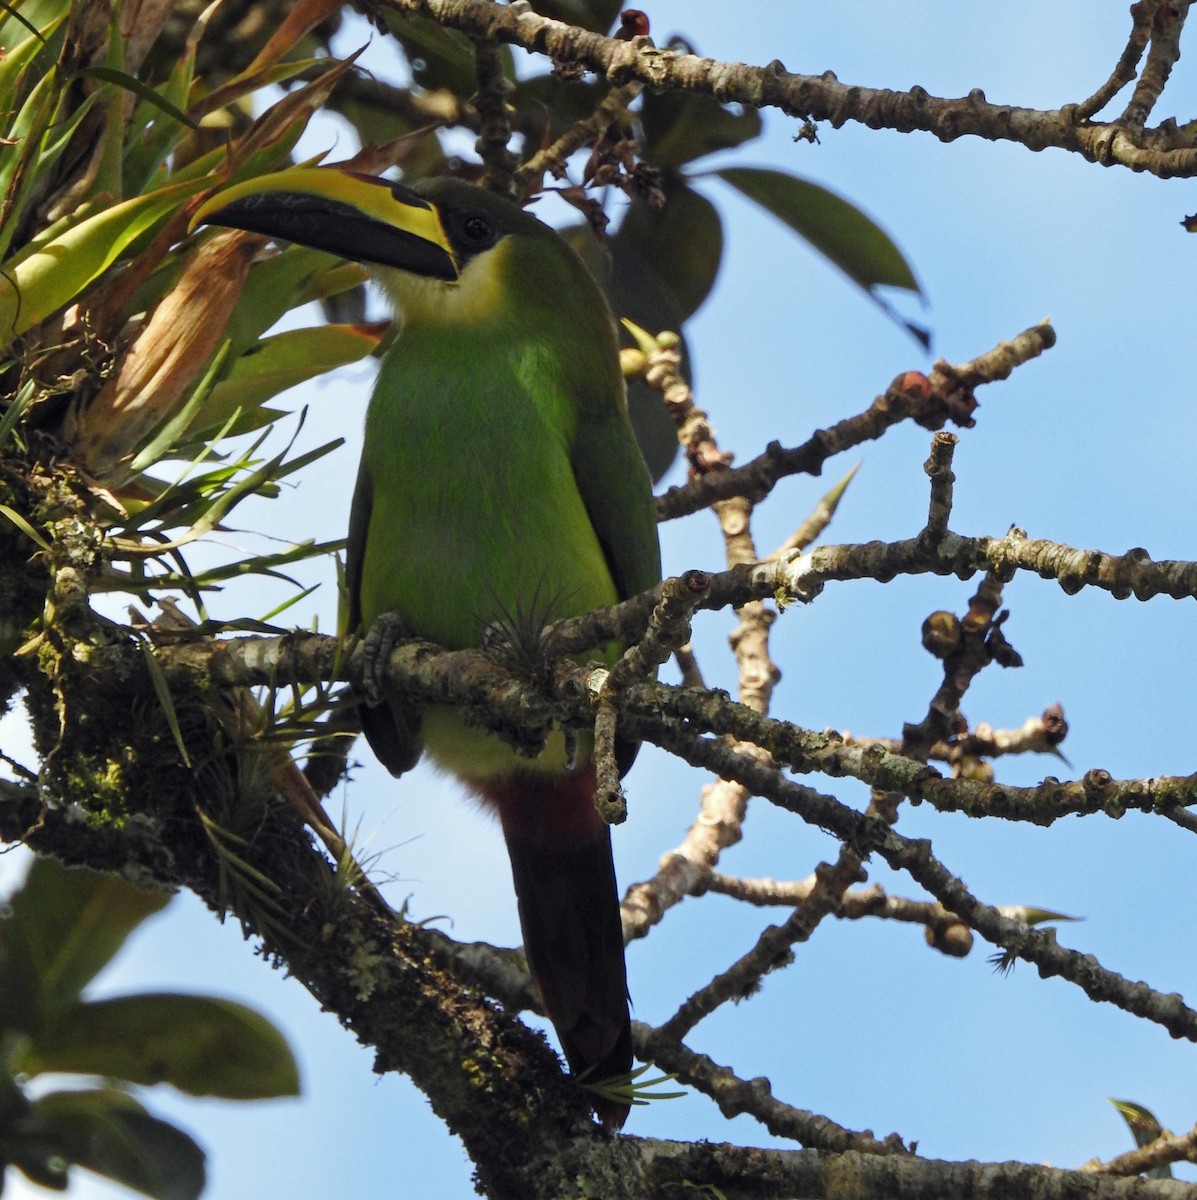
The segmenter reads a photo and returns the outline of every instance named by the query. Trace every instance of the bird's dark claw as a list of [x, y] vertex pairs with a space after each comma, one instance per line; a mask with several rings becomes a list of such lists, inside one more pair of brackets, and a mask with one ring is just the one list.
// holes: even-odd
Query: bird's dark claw
[[385, 697], [387, 669], [392, 652], [403, 641], [412, 635], [399, 613], [385, 613], [380, 615], [366, 632], [362, 644], [362, 691], [368, 704], [378, 705]]
[[481, 632], [479, 644], [481, 650], [493, 658], [501, 660], [510, 655], [514, 639], [510, 625], [502, 622], [491, 622], [484, 626]]

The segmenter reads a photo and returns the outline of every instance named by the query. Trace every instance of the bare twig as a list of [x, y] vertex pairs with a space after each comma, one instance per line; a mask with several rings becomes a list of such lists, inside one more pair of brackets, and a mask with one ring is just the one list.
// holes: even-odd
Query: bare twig
[[794, 913], [780, 926], [769, 926], [761, 934], [752, 949], [688, 998], [671, 1017], [656, 1029], [659, 1039], [680, 1041], [701, 1020], [729, 1001], [742, 1000], [757, 990], [764, 975], [787, 964], [792, 959], [791, 946], [808, 940], [823, 918], [837, 910], [848, 887], [864, 878], [859, 855], [842, 846], [835, 866], [822, 863], [816, 868], [814, 885], [794, 906]]
[[1151, 39], [1146, 61], [1132, 96], [1119, 120], [1124, 127], [1136, 134], [1141, 132], [1147, 118], [1158, 101], [1174, 65], [1180, 56], [1180, 38], [1190, 6], [1190, 0], [1168, 0], [1164, 3], [1153, 3], [1149, 1], [1144, 7], [1150, 9]]
[[1152, 21], [1161, 0], [1142, 0], [1131, 7], [1133, 23], [1127, 44], [1108, 80], [1090, 97], [1076, 106], [1076, 114], [1080, 119], [1088, 120], [1103, 108], [1124, 86], [1135, 78], [1139, 62], [1148, 43]]
[[634, 82], [612, 89], [592, 115], [576, 122], [553, 143], [535, 153], [519, 167], [514, 176], [514, 187], [521, 192], [530, 186], [535, 186], [546, 172], [559, 179], [564, 173], [565, 163], [572, 154], [598, 137], [636, 98], [642, 89], [641, 83]]
[[949, 420], [969, 427], [976, 404], [972, 393], [976, 387], [1006, 379], [1017, 367], [1039, 356], [1055, 344], [1055, 330], [1046, 323], [1033, 327], [964, 364], [953, 366], [940, 360], [929, 377], [913, 371], [897, 377], [883, 395], [877, 397], [866, 411], [818, 431], [802, 445], [787, 450], [772, 442], [758, 458], [740, 467], [717, 471], [682, 486], [671, 488], [658, 498], [658, 515], [661, 520], [675, 519], [708, 506], [717, 500], [739, 494], [759, 503], [781, 478], [800, 473], [819, 475], [828, 458], [883, 435], [892, 426], [909, 419], [926, 428], [938, 429]]
[[776, 1136], [790, 1138], [812, 1148], [840, 1152], [852, 1149], [871, 1155], [906, 1154], [906, 1148], [897, 1133], [879, 1141], [870, 1131], [851, 1131], [822, 1116], [784, 1104], [773, 1096], [769, 1081], [764, 1078], [744, 1080], [729, 1069], [675, 1041], [659, 1036], [657, 1032], [639, 1022], [633, 1022], [634, 1044], [637, 1054], [673, 1074], [681, 1081], [711, 1097], [728, 1118], [748, 1112]]
[[1094, 1160], [1084, 1165], [1082, 1170], [1101, 1175], [1120, 1176], [1140, 1175], [1157, 1168], [1178, 1162], [1197, 1162], [1197, 1125], [1185, 1135], [1177, 1135], [1165, 1131], [1148, 1144], [1117, 1156], [1105, 1162]]

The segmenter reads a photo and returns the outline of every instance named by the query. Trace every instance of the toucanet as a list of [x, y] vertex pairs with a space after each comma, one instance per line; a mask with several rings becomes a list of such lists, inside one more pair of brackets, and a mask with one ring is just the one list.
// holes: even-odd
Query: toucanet
[[[459, 180], [442, 179], [403, 185], [334, 168], [303, 168], [237, 185], [207, 202], [199, 221], [261, 232], [365, 263], [399, 312], [401, 331], [383, 360], [366, 418], [365, 444], [351, 509], [347, 562], [351, 626], [367, 630], [389, 615], [391, 629], [456, 650], [503, 640], [532, 655], [545, 623], [609, 605], [654, 586], [661, 575], [651, 484], [628, 418], [612, 315], [592, 276], [561, 236], [517, 205]], [[632, 1061], [623, 941], [609, 830], [596, 811], [590, 741], [555, 733], [537, 758], [523, 757], [498, 737], [468, 723], [455, 708], [390, 700], [361, 707], [363, 729], [376, 756], [397, 776], [425, 752], [497, 813], [507, 843], [528, 964], [573, 1073], [597, 1081], [625, 1075]], [[594, 1110], [608, 1127], [623, 1126], [628, 1106], [600, 1097]], [[628, 769], [635, 744], [616, 742], [619, 766]], [[618, 646], [598, 652], [610, 661]]]

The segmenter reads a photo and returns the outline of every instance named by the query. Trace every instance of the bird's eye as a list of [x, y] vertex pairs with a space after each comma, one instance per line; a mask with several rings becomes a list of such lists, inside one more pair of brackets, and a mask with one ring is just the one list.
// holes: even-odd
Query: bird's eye
[[495, 241], [496, 235], [494, 227], [485, 217], [476, 214], [467, 216], [462, 220], [461, 229], [465, 241], [473, 248], [483, 248], [491, 245]]

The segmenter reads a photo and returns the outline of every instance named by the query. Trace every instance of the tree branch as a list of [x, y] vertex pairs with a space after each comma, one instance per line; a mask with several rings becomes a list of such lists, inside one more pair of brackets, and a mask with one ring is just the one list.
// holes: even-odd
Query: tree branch
[[662, 521], [684, 516], [731, 496], [743, 496], [758, 504], [779, 480], [798, 473], [820, 475], [826, 459], [863, 443], [880, 438], [891, 427], [908, 419], [925, 428], [938, 429], [948, 421], [970, 428], [977, 402], [973, 394], [976, 387], [1008, 378], [1013, 370], [1055, 345], [1055, 330], [1046, 322], [1031, 328], [964, 364], [955, 365], [939, 360], [928, 377], [914, 370], [897, 377], [866, 410], [817, 432], [801, 446], [785, 449], [774, 441], [756, 459], [738, 468], [707, 470], [700, 478], [665, 491], [657, 500], [658, 518]]
[[[1197, 143], [1172, 122], [1153, 129], [1130, 129], [1120, 122], [1092, 123], [1076, 103], [1047, 111], [990, 103], [979, 88], [956, 99], [934, 97], [918, 85], [904, 92], [840, 83], [831, 71], [815, 77], [789, 72], [778, 59], [765, 66], [731, 63], [655, 48], [647, 37], [622, 42], [536, 14], [525, 1], [503, 6], [486, 0], [372, 0], [374, 5], [410, 16], [423, 16], [476, 37], [492, 38], [547, 55], [556, 63], [584, 65], [618, 85], [633, 79], [649, 87], [711, 94], [723, 102], [737, 102], [759, 108], [772, 107], [803, 121], [827, 121], [836, 129], [849, 122], [902, 132], [925, 131], [948, 143], [963, 135], [1015, 142], [1035, 151], [1053, 147], [1076, 153], [1092, 162], [1126, 167], [1165, 178], [1197, 175]], [[1157, 73], [1166, 78], [1163, 49]]]

